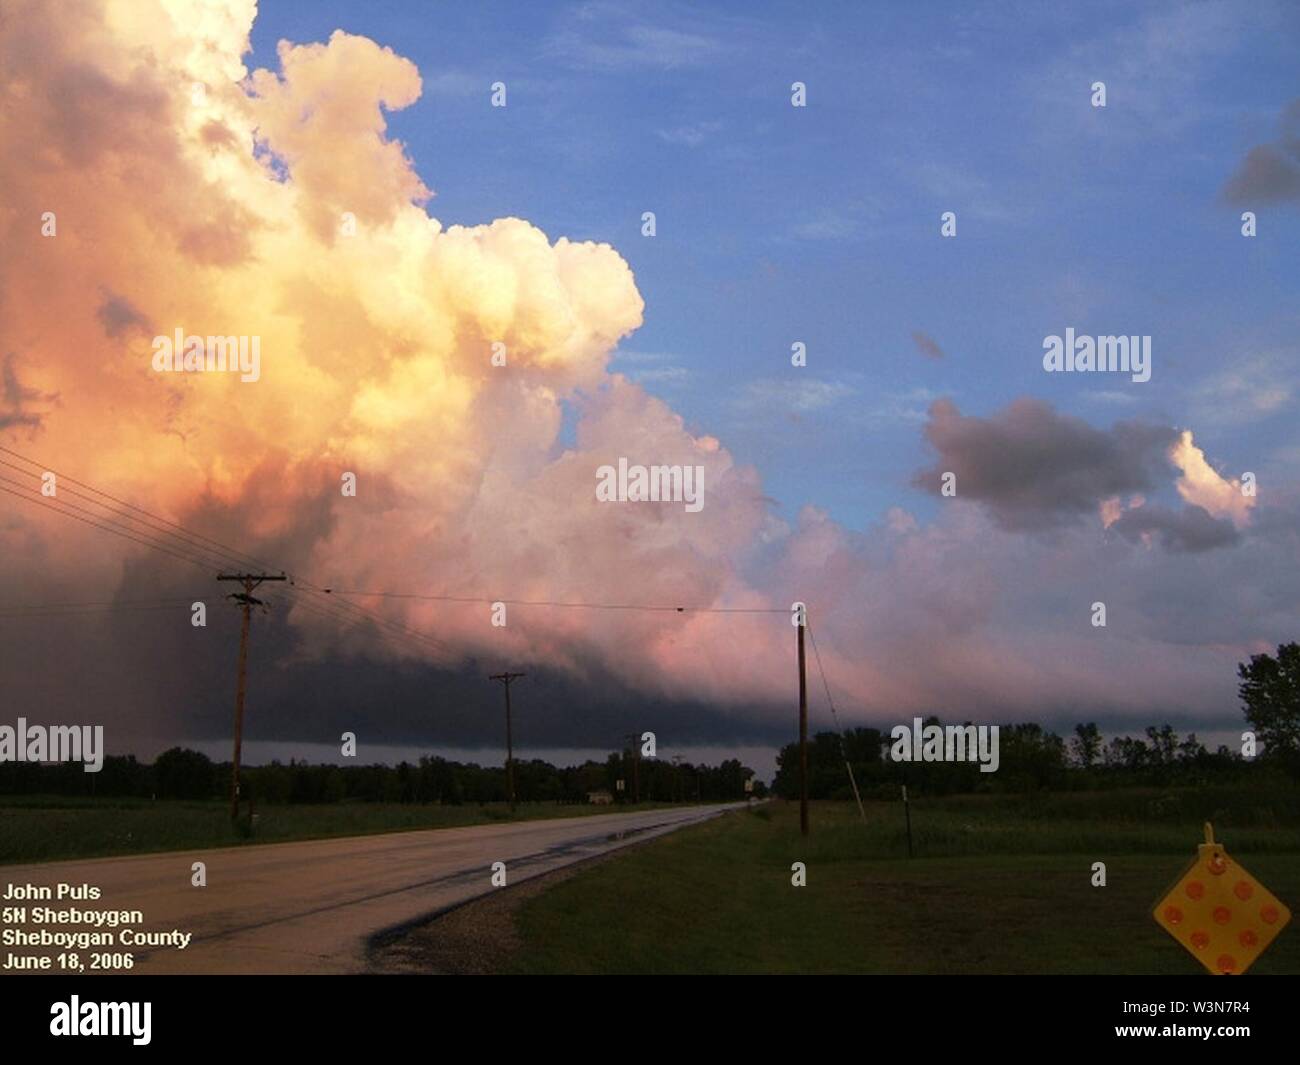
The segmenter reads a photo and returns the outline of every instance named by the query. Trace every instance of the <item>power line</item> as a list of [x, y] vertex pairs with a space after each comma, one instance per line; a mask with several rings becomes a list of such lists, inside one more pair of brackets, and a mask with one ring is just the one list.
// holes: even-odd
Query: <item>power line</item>
[[[106, 498], [119, 505], [171, 526], [189, 536], [216, 546], [227, 552], [232, 551], [229, 547], [217, 541], [188, 529], [178, 524], [110, 494], [56, 470], [40, 462], [0, 445], [0, 451], [38, 468], [43, 472], [53, 473], [58, 478], [70, 482]], [[247, 560], [262, 566], [266, 564], [249, 556], [242, 556]]]
[[[59, 617], [63, 618], [92, 617], [114, 612], [107, 608], [92, 610], [76, 610], [30, 611], [18, 613], [11, 613], [0, 611], [0, 619], [13, 620], [22, 620]], [[160, 612], [171, 612], [177, 609], [176, 605], [154, 605], [144, 606], [122, 607], [121, 611], [127, 613]]]
[[[180, 532], [159, 529], [74, 491], [72, 493], [128, 521], [138, 521], [145, 529], [120, 524], [103, 515], [63, 501], [56, 504], [8, 489], [0, 489], [71, 518], [208, 570], [221, 568], [232, 563], [241, 565], [250, 560], [267, 569], [273, 569], [269, 564], [153, 513], [5, 447], [0, 446], [1, 451], [128, 508], [170, 526]], [[449, 652], [447, 646], [433, 638], [353, 603], [337, 600], [334, 618], [355, 623], [366, 621], [389, 632], [401, 633], [443, 653]], [[307, 594], [322, 597], [327, 594], [326, 590], [298, 575], [286, 574], [292, 583]], [[176, 544], [154, 539], [160, 534], [171, 536], [181, 542]], [[7, 463], [1, 463], [29, 476], [40, 476]], [[30, 488], [7, 478], [0, 477], [5, 483]], [[204, 544], [214, 544], [220, 551], [213, 550]], [[70, 511], [77, 511], [90, 517], [81, 517]]]
[[[57, 497], [58, 501], [55, 509], [64, 508], [59, 512], [74, 516], [73, 512], [86, 515], [98, 522], [109, 531], [117, 531], [122, 535], [130, 536], [137, 532], [150, 537], [149, 544], [159, 545], [180, 550], [191, 561], [196, 559], [207, 565], [220, 567], [219, 560], [205, 549], [179, 537], [179, 544], [153, 539], [158, 535], [150, 530], [138, 528], [111, 520], [106, 516]], [[8, 478], [0, 477], [7, 484], [18, 484]]]
[[810, 641], [812, 645], [819, 672], [821, 676], [836, 729], [842, 756], [849, 776], [850, 781], [864, 825], [867, 819], [845, 743], [843, 729], [838, 717], [827, 679], [813, 633], [810, 625], [807, 625]]
[[[42, 499], [34, 498], [22, 492], [0, 486], [0, 490], [24, 500], [96, 528], [103, 530], [161, 552], [210, 572], [213, 567], [209, 563], [178, 552], [151, 541], [144, 540], [101, 523], [77, 515], [62, 507], [54, 505]], [[10, 484], [18, 483], [0, 476], [0, 481]]]
[[394, 646], [409, 652], [413, 649], [423, 652], [434, 650], [445, 654], [449, 652], [449, 648], [433, 637], [405, 627], [393, 622], [391, 627], [382, 624], [386, 619], [363, 618], [349, 614], [331, 606], [328, 602], [317, 598], [308, 599], [296, 588], [289, 592], [294, 595], [293, 605], [316, 615], [347, 625], [360, 625], [367, 622], [375, 626], [374, 635]]
[[[115, 510], [99, 500], [72, 489], [64, 491], [108, 512], [107, 516], [63, 500], [55, 502], [0, 486], [0, 490], [65, 516], [211, 572], [233, 564], [254, 563], [270, 571], [271, 564], [114, 495], [1, 445], [0, 451], [112, 502], [125, 510]], [[402, 649], [451, 655], [451, 648], [439, 639], [343, 598], [348, 596], [487, 604], [502, 602], [516, 606], [657, 612], [728, 614], [763, 614], [786, 613], [784, 608], [730, 607], [518, 599], [335, 589], [318, 585], [299, 574], [283, 571], [295, 595], [292, 601], [312, 613], [344, 625], [369, 623], [373, 634]], [[0, 460], [1, 464], [33, 478], [41, 475]], [[0, 482], [33, 491], [31, 486], [0, 476]], [[127, 513], [128, 509], [168, 528], [162, 528]], [[46, 615], [30, 612], [20, 616], [34, 617]]]
[[[181, 548], [186, 560], [196, 565], [195, 558], [201, 559], [204, 566], [218, 568], [236, 562], [240, 565], [251, 563], [269, 570], [275, 568], [267, 562], [154, 513], [1, 445], [0, 451], [124, 507], [171, 528], [160, 529], [130, 515], [111, 510], [107, 505], [71, 490], [73, 494], [109, 511], [116, 517], [137, 522], [145, 527], [120, 526], [101, 515], [70, 504], [65, 505], [115, 527], [116, 534], [177, 557], [183, 557], [174, 548]], [[730, 614], [786, 613], [786, 608], [726, 607], [656, 604], [612, 603], [550, 600], [496, 599], [489, 597], [333, 589], [317, 585], [298, 574], [283, 571], [290, 580], [309, 594], [489, 604], [500, 602], [517, 606], [657, 612]], [[417, 639], [433, 639], [354, 603], [337, 601], [340, 609], [380, 626], [401, 628]], [[151, 536], [171, 536], [181, 544], [139, 540], [133, 532]], [[1, 461], [4, 465], [30, 476], [40, 475]], [[24, 497], [52, 509], [59, 510], [42, 501]], [[88, 524], [95, 524], [87, 518], [77, 518]], [[77, 515], [58, 510], [70, 518]], [[445, 644], [438, 647], [445, 652]]]
[[688, 606], [650, 604], [602, 603], [571, 601], [505, 599], [477, 596], [458, 596], [434, 594], [349, 590], [325, 588], [324, 592], [341, 596], [375, 597], [484, 604], [503, 603], [509, 605], [593, 609], [689, 613], [753, 613], [757, 614], [774, 613], [784, 614], [789, 612], [786, 608], [757, 608]]
[[182, 596], [142, 600], [118, 600], [75, 603], [45, 603], [0, 605], [0, 611], [20, 611], [28, 609], [89, 608], [94, 607], [115, 608], [136, 605], [158, 605], [191, 602], [204, 599], [206, 593], [200, 593], [193, 596]]
[[[62, 492], [84, 500], [108, 512], [104, 514], [68, 502], [56, 493], [54, 497], [60, 506], [82, 514], [121, 531], [121, 535], [138, 534], [148, 537], [151, 544], [161, 544], [168, 548], [181, 550], [191, 558], [198, 558], [206, 565], [219, 567], [230, 561], [240, 561], [238, 554], [226, 549], [218, 552], [194, 539], [187, 538], [198, 534], [178, 533], [165, 529], [159, 529], [129, 514], [113, 509], [103, 502], [64, 486]], [[27, 476], [37, 477], [38, 475], [0, 460], [0, 464], [17, 470]], [[7, 478], [0, 477], [4, 482], [31, 489], [31, 485], [25, 485]], [[170, 536], [179, 543], [161, 540], [162, 536]], [[137, 525], [123, 524], [114, 518], [127, 522], [137, 522]]]
[[105, 613], [126, 612], [175, 611], [178, 606], [192, 604], [205, 598], [201, 596], [152, 600], [125, 600], [109, 602], [45, 604], [17, 604], [9, 606], [0, 605], [0, 617], [13, 620], [43, 617], [65, 617], [94, 616]]

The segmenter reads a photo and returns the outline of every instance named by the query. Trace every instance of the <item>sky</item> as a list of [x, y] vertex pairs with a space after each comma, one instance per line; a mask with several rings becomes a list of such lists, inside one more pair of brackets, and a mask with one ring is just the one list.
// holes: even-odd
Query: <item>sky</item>
[[[804, 601], [841, 723], [890, 727], [920, 712], [990, 723], [1035, 719], [1064, 732], [1083, 719], [1116, 733], [1165, 721], [1215, 737], [1239, 727], [1235, 664], [1300, 632], [1300, 440], [1296, 390], [1300, 215], [1300, 12], [1291, 4], [641, 4], [147, 3], [12, 4], [1, 34], [0, 445], [11, 492], [0, 497], [6, 714], [105, 724], [110, 748], [149, 754], [178, 741], [220, 750], [228, 736], [238, 618], [207, 571], [54, 510], [96, 503], [66, 493], [39, 505], [40, 473], [52, 469], [303, 578], [293, 589], [269, 589], [253, 635], [248, 734], [254, 752], [327, 751], [346, 728], [373, 751], [493, 749], [501, 740], [499, 668], [528, 670], [520, 744], [537, 751], [609, 750], [628, 730], [654, 729], [663, 749], [718, 756], [769, 749], [791, 738], [795, 710], [793, 602]], [[151, 342], [176, 330], [260, 337], [261, 376], [157, 373]], [[705, 505], [597, 501], [598, 468], [618, 461], [702, 467]], [[1044, 340], [1073, 335], [1150, 337], [1150, 375], [1045, 371]], [[457, 602], [354, 595], [383, 628], [307, 588], [453, 596]], [[537, 601], [714, 607], [689, 613], [527, 606]], [[113, 608], [33, 618], [32, 605], [92, 602]], [[832, 725], [818, 669], [813, 727]], [[202, 596], [211, 619], [196, 629], [188, 604]], [[509, 601], [506, 626], [491, 624], [490, 602]]]

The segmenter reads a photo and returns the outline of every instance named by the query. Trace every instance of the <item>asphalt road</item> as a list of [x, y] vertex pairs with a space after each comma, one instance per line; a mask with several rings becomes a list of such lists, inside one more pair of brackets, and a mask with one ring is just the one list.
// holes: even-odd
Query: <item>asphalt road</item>
[[[91, 901], [72, 898], [0, 900], [0, 907], [26, 907], [27, 922], [0, 921], [0, 929], [61, 932], [92, 931], [92, 924], [34, 924], [34, 907], [102, 912], [139, 910], [144, 919], [102, 931], [193, 934], [187, 945], [48, 947], [0, 945], [0, 966], [13, 954], [56, 956], [75, 951], [89, 973], [94, 953], [133, 953], [135, 973], [339, 973], [364, 971], [369, 937], [492, 891], [492, 864], [505, 862], [507, 885], [716, 816], [735, 804], [615, 814], [140, 856], [0, 867], [0, 896], [12, 885], [99, 887], [101, 898]], [[191, 887], [193, 862], [206, 862], [207, 887]]]

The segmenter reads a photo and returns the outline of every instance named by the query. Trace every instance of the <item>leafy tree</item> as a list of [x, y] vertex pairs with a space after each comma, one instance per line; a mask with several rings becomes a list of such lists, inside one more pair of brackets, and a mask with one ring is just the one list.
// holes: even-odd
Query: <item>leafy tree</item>
[[1266, 654], [1252, 655], [1249, 664], [1238, 664], [1239, 695], [1244, 704], [1244, 715], [1254, 730], [1266, 756], [1278, 756], [1294, 763], [1300, 763], [1300, 644], [1294, 642], [1278, 646], [1276, 658]]
[[178, 747], [174, 747], [160, 754], [153, 764], [154, 779], [158, 795], [162, 798], [205, 799], [212, 795], [214, 782], [213, 764], [208, 757], [200, 752]]
[[1150, 742], [1149, 750], [1151, 762], [1157, 765], [1164, 766], [1173, 762], [1178, 743], [1177, 735], [1167, 722], [1159, 730], [1150, 725], [1144, 730]]
[[1132, 771], [1142, 768], [1147, 762], [1149, 755], [1148, 749], [1142, 741], [1131, 737], [1119, 736], [1112, 739], [1104, 757], [1107, 765]]
[[1071, 741], [1071, 750], [1074, 758], [1078, 765], [1085, 769], [1089, 769], [1096, 765], [1100, 757], [1102, 744], [1100, 732], [1096, 724], [1091, 722], [1086, 724], [1080, 723], [1075, 725], [1075, 736]]

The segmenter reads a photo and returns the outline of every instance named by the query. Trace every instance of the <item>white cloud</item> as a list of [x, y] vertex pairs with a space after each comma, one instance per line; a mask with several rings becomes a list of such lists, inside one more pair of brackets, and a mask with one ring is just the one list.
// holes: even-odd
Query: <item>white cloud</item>
[[1251, 423], [1280, 413], [1295, 403], [1295, 358], [1285, 359], [1280, 352], [1270, 351], [1249, 356], [1202, 380], [1194, 389], [1191, 399], [1196, 422], [1223, 425]]
[[762, 378], [750, 382], [732, 401], [734, 408], [745, 414], [810, 413], [830, 407], [847, 397], [855, 394], [855, 389], [843, 383], [800, 376], [788, 378]]
[[661, 129], [656, 132], [658, 136], [667, 143], [691, 147], [696, 147], [722, 128], [722, 123], [714, 121], [704, 121], [669, 129]]

